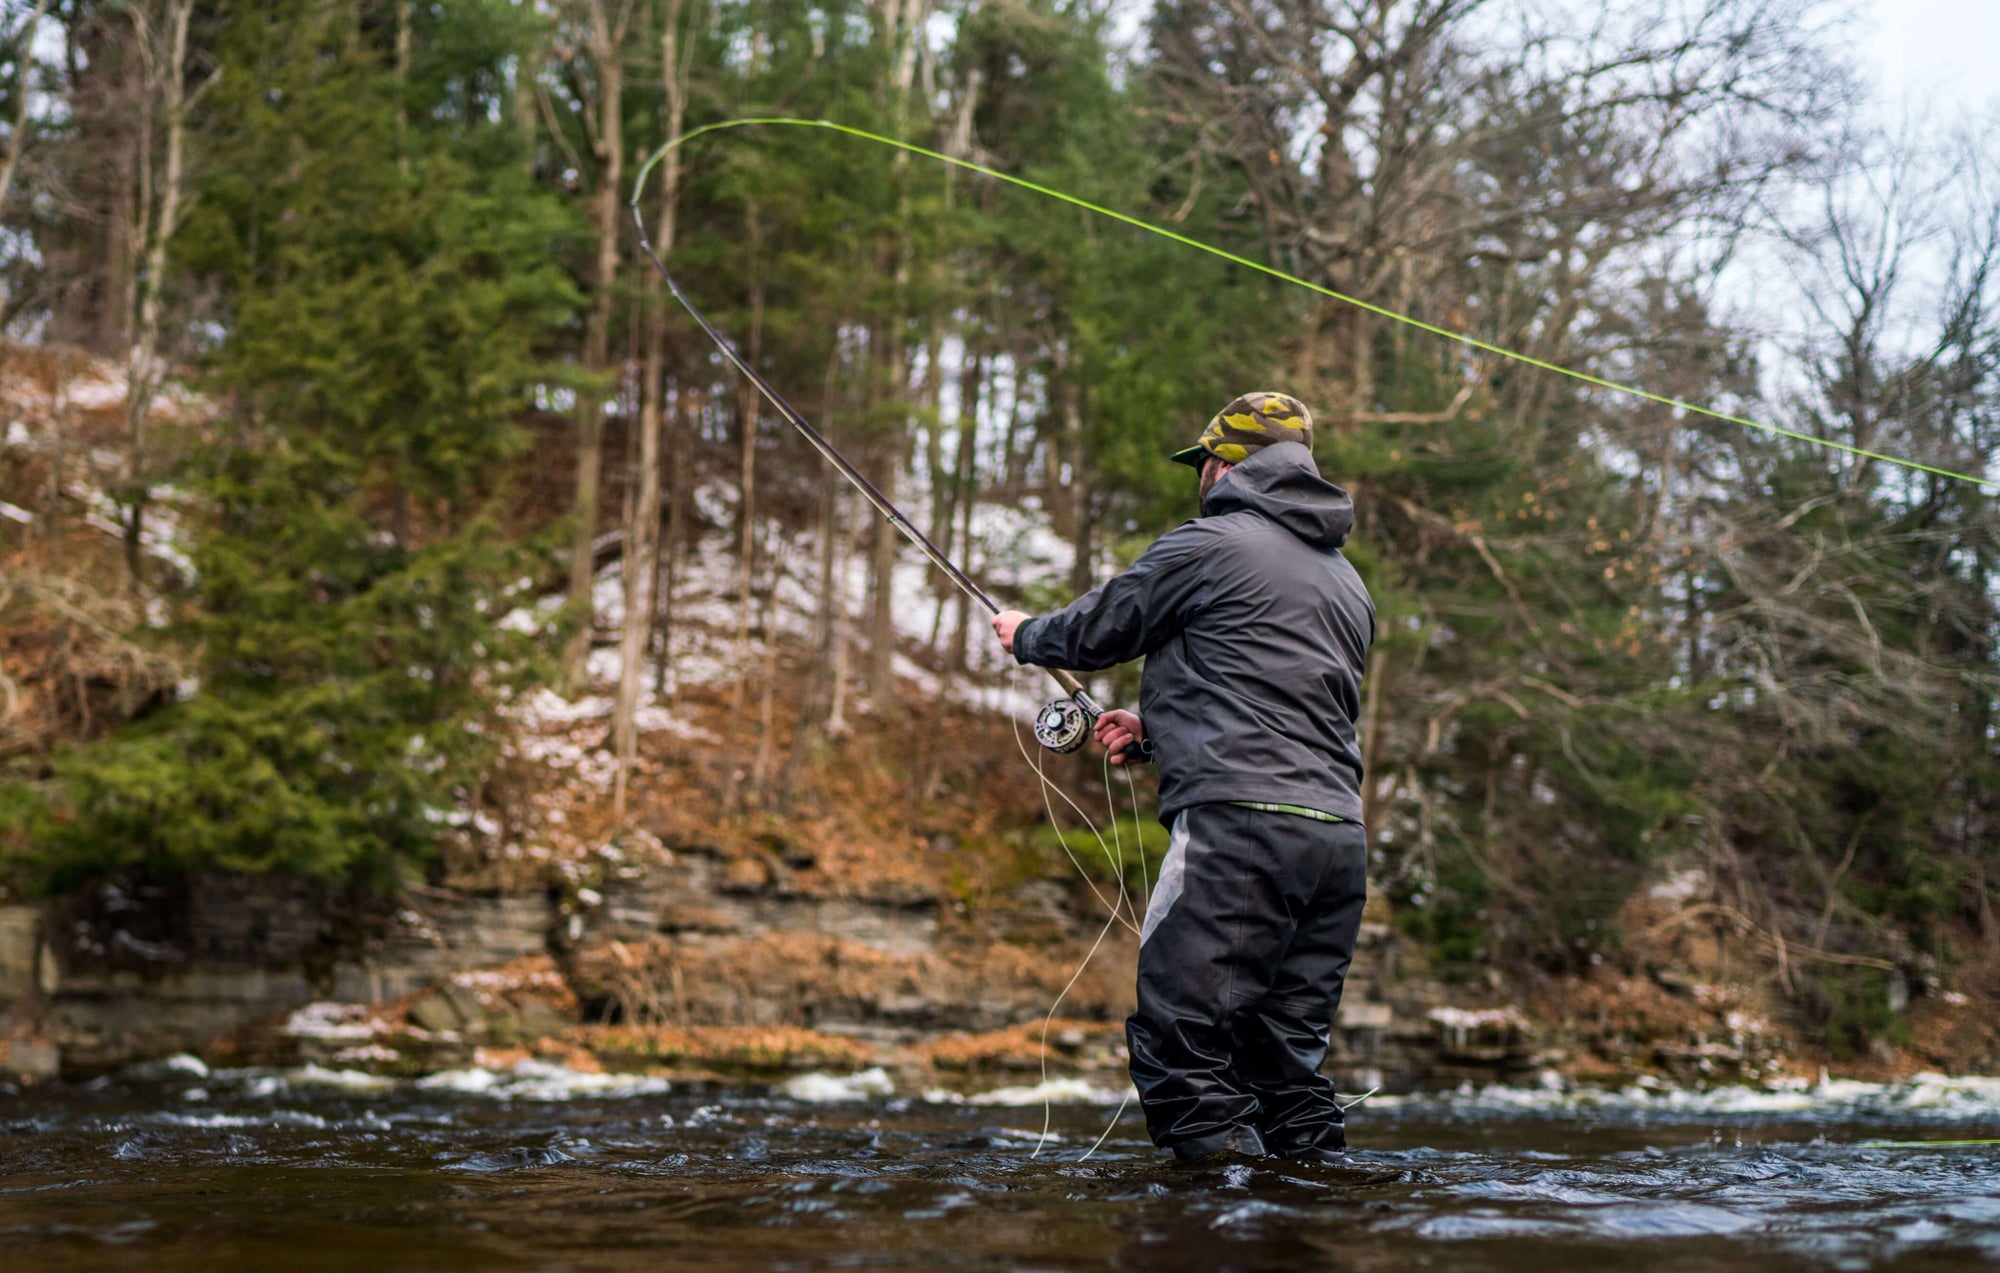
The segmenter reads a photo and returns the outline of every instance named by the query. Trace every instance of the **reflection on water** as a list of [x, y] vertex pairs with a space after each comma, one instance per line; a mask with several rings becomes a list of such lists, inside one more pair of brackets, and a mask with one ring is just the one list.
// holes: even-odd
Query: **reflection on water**
[[1020, 1105], [894, 1097], [886, 1075], [802, 1083], [772, 1095], [697, 1090], [527, 1066], [511, 1074], [462, 1073], [396, 1085], [328, 1071], [208, 1073], [186, 1062], [92, 1087], [0, 1098], [0, 1261], [10, 1268], [378, 1270], [476, 1267], [577, 1270], [906, 1268], [1017, 1269], [1504, 1269], [1555, 1273], [1573, 1269], [1954, 1269], [2000, 1261], [2000, 1147], [1868, 1143], [1968, 1140], [2000, 1132], [2000, 1083], [1940, 1080], [1889, 1088], [1837, 1083], [1809, 1091], [1583, 1095], [1511, 1091], [1375, 1102], [1355, 1115], [1353, 1167], [1338, 1171], [1263, 1167], [1187, 1170], [1160, 1161], [1131, 1110], [1094, 1156], [1081, 1160], [1112, 1111], [1094, 1103], [1057, 1106], [1053, 1139], [1036, 1158], [1043, 1111], [1031, 1091], [1006, 1095]]

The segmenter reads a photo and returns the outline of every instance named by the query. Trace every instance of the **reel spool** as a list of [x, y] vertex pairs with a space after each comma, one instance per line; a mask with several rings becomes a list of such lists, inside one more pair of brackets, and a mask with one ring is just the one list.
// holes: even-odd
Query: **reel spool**
[[1094, 716], [1073, 699], [1065, 697], [1050, 701], [1039, 710], [1033, 725], [1034, 737], [1044, 747], [1059, 754], [1069, 754], [1079, 749], [1089, 737], [1094, 723]]

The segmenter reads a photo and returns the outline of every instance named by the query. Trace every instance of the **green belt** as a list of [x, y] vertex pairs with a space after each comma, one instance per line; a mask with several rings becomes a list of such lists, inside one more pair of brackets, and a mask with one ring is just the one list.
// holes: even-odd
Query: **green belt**
[[1235, 806], [1266, 812], [1289, 814], [1327, 823], [1340, 823], [1347, 820], [1335, 815], [1316, 809], [1287, 804], [1235, 801], [1230, 803]]

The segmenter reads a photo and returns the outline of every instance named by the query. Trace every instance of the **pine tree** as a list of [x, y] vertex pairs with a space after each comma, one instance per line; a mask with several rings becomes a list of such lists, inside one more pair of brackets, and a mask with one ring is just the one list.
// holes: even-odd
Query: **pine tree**
[[489, 714], [529, 652], [494, 625], [519, 566], [500, 528], [503, 469], [527, 443], [515, 420], [548, 372], [539, 351], [575, 304], [556, 254], [574, 227], [550, 198], [530, 185], [498, 100], [518, 27], [505, 4], [453, 5], [418, 39], [412, 64], [400, 68], [360, 7], [305, 4], [245, 7], [229, 26], [221, 84], [210, 105], [214, 171], [177, 253], [187, 267], [219, 281], [230, 321], [206, 368], [206, 388], [228, 407], [186, 477], [210, 513], [191, 546], [199, 584], [183, 633], [200, 651], [200, 683], [193, 696], [98, 745], [60, 755], [34, 844], [52, 884], [117, 866], [294, 870], [328, 877], [422, 862], [441, 812], [463, 801], [490, 753]]

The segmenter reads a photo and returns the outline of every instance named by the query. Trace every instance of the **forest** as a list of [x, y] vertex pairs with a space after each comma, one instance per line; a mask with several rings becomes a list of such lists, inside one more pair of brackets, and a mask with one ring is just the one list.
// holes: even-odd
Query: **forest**
[[[609, 696], [607, 818], [622, 816], [645, 745], [729, 753], [721, 816], [770, 821], [827, 797], [814, 777], [841, 757], [889, 768], [915, 808], [1013, 753], [893, 749], [998, 682], [984, 614], [943, 586], [717, 354], [641, 252], [632, 209], [677, 277], [738, 348], [934, 539], [1010, 605], [1046, 610], [1102, 579], [1194, 509], [1192, 479], [1166, 459], [1238, 392], [1276, 387], [1313, 408], [1320, 468], [1355, 497], [1354, 560], [1379, 607], [1362, 724], [1372, 884], [1403, 932], [1461, 975], [1582, 972], [1619, 956], [1625, 903], [1664, 878], [1699, 881], [1676, 921], [1714, 931], [1837, 1048], [1895, 1035], [1899, 1008], [2000, 943], [1996, 485], [2000, 437], [2000, 132], [1973, 117], [1879, 124], [1838, 7], [1813, 0], [1159, 0], [1148, 6], [1067, 0], [3, 0], [0, 37], [0, 880], [15, 898], [58, 897], [122, 871], [284, 873], [373, 889], [437, 873], [449, 830], [479, 816], [519, 703], [536, 690]], [[1657, 396], [1648, 400], [1495, 355], [966, 171], [814, 128], [736, 128], [669, 151], [635, 193], [637, 170], [668, 137], [749, 115], [832, 119], [1058, 189], [1452, 333]], [[727, 699], [729, 731], [712, 739], [660, 730], [703, 685]], [[1105, 702], [1130, 701], [1137, 669], [1095, 682]]]

